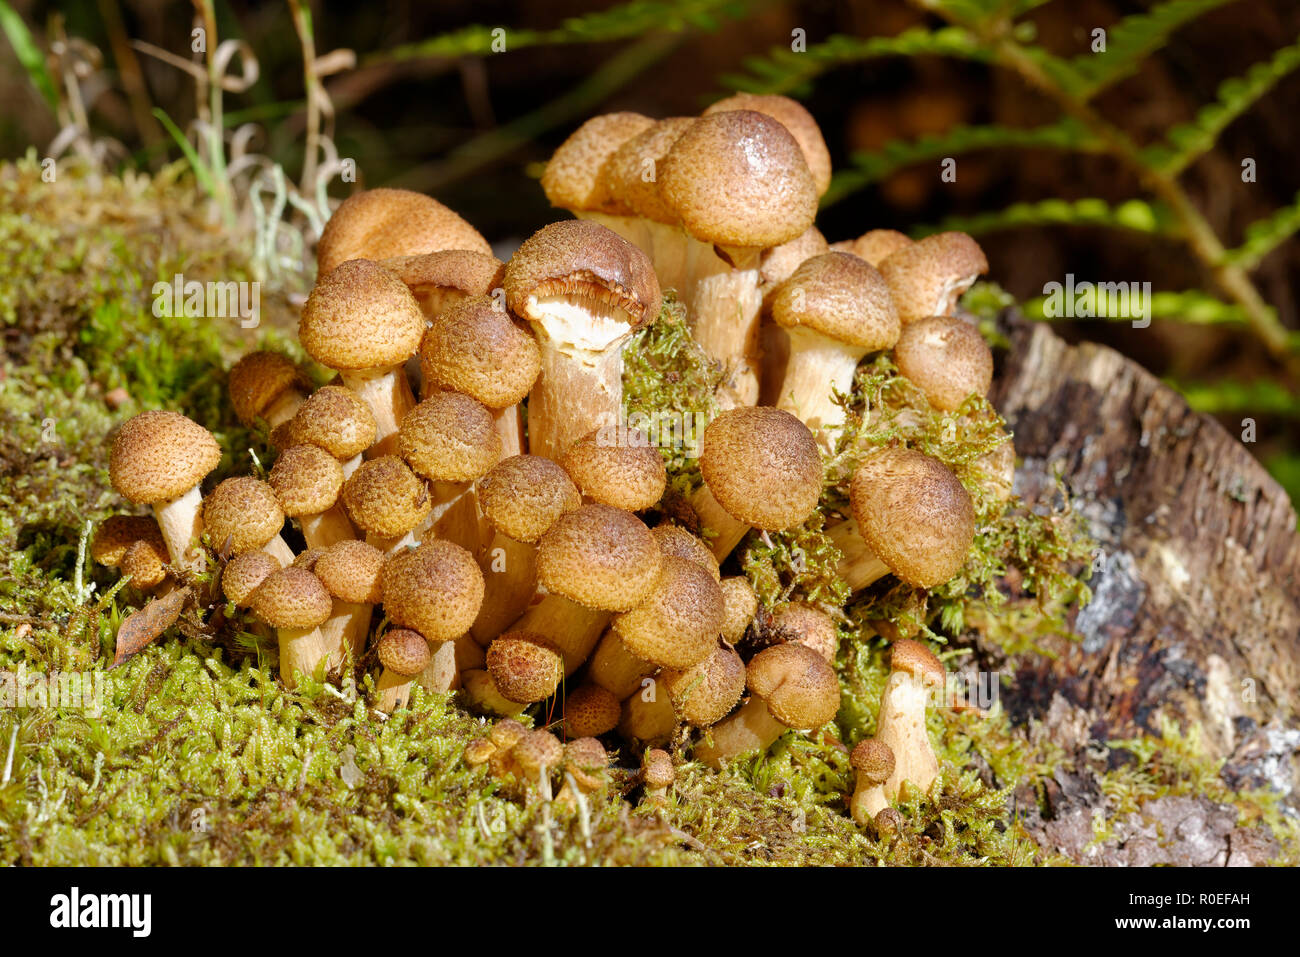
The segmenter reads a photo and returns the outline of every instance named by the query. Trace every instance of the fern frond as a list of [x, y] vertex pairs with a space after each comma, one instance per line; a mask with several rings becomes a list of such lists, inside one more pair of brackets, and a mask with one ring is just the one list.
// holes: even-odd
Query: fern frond
[[855, 154], [852, 158], [853, 166], [836, 173], [821, 205], [825, 207], [870, 184], [882, 180], [901, 168], [927, 161], [965, 154], [973, 151], [1004, 148], [1039, 149], [1085, 152], [1099, 152], [1105, 147], [1076, 119], [1066, 117], [1058, 121], [1033, 128], [1015, 128], [989, 125], [956, 127], [940, 134], [926, 136], [914, 141], [897, 140], [889, 142], [876, 152]]
[[1194, 121], [1174, 127], [1166, 137], [1167, 142], [1146, 149], [1143, 154], [1146, 161], [1169, 175], [1177, 175], [1196, 159], [1211, 149], [1219, 136], [1226, 127], [1272, 89], [1285, 76], [1300, 67], [1300, 39], [1295, 44], [1278, 50], [1271, 60], [1254, 64], [1244, 76], [1226, 80], [1219, 86], [1216, 100], [1199, 110]]
[[1225, 262], [1250, 270], [1255, 268], [1264, 257], [1300, 230], [1300, 192], [1291, 205], [1280, 208], [1270, 216], [1249, 225], [1245, 231], [1245, 242], [1225, 254]]
[[[1224, 302], [1198, 290], [1179, 292], [1165, 291], [1153, 293], [1150, 300], [1151, 318], [1155, 320], [1170, 321], [1191, 325], [1209, 325], [1246, 323], [1246, 316], [1239, 305]], [[1048, 317], [1043, 309], [1047, 298], [1042, 296], [1022, 302], [1020, 308], [1026, 317], [1034, 320], [1050, 321], [1057, 317]], [[1094, 318], [1101, 321], [1131, 322], [1131, 316], [1098, 315]], [[1099, 299], [1098, 306], [1106, 301]]]
[[1166, 383], [1180, 392], [1194, 410], [1207, 413], [1247, 413], [1251, 415], [1271, 415], [1300, 420], [1300, 403], [1290, 390], [1276, 380], [1256, 379], [1249, 381], [1225, 380], [1211, 383], [1182, 381], [1175, 379], [1165, 379]]
[[1103, 199], [1089, 198], [1073, 201], [1052, 199], [1031, 203], [1017, 203], [1003, 209], [967, 217], [950, 217], [936, 226], [921, 227], [913, 232], [918, 236], [949, 230], [962, 231], [976, 235], [1014, 227], [1059, 225], [1074, 226], [1098, 226], [1172, 237], [1178, 235], [1175, 221], [1164, 206], [1134, 199], [1113, 207]]

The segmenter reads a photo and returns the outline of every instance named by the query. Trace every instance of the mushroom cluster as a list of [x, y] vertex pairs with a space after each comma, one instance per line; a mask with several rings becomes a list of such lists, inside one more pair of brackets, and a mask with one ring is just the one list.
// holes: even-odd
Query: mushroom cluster
[[[590, 119], [555, 152], [541, 181], [550, 202], [578, 217], [544, 226], [503, 263], [471, 224], [431, 198], [396, 188], [361, 191], [338, 207], [318, 242], [318, 279], [302, 308], [298, 337], [315, 370], [272, 352], [250, 352], [229, 370], [230, 403], [244, 425], [263, 430], [278, 456], [267, 471], [208, 482], [224, 453], [209, 429], [174, 411], [143, 412], [120, 428], [111, 453], [112, 485], [126, 500], [153, 510], [104, 522], [91, 553], [152, 594], [206, 584], [249, 629], [278, 646], [280, 677], [289, 690], [369, 669], [376, 709], [392, 713], [423, 692], [456, 693], [460, 705], [498, 720], [465, 759], [513, 782], [521, 795], [577, 805], [606, 789], [610, 745], [627, 744], [650, 804], [667, 803], [675, 765], [690, 756], [711, 768], [769, 748], [781, 735], [822, 730], [841, 705], [836, 662], [844, 610], [790, 596], [764, 608], [734, 552], [741, 543], [824, 519], [851, 591], [889, 576], [925, 590], [959, 575], [977, 529], [971, 494], [941, 461], [899, 444], [866, 450], [850, 481], [850, 515], [821, 514], [827, 453], [834, 448], [860, 361], [885, 350], [937, 411], [957, 414], [967, 398], [990, 388], [990, 350], [955, 300], [988, 265], [970, 237], [950, 232], [916, 241], [884, 229], [830, 247], [812, 221], [830, 177], [830, 157], [814, 119], [792, 99], [742, 94], [714, 104], [702, 116], [656, 119], [623, 112]], [[669, 290], [684, 307], [692, 337], [718, 365], [717, 414], [703, 431], [697, 483], [683, 496], [650, 436], [624, 423], [623, 348], [658, 318]], [[925, 725], [926, 692], [944, 668], [922, 644], [899, 638], [875, 736], [852, 752], [860, 783], [851, 813], [865, 824], [898, 799], [905, 781], [924, 792], [938, 773]], [[1009, 477], [1015, 458], [1008, 440], [989, 472]]]

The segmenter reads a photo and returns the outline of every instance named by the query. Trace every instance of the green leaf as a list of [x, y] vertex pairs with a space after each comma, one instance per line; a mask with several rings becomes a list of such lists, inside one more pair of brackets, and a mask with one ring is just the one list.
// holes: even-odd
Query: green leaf
[[58, 112], [59, 100], [56, 86], [47, 68], [45, 57], [21, 18], [5, 0], [0, 0], [0, 27], [5, 33], [29, 79], [53, 111]]
[[170, 117], [160, 108], [155, 107], [152, 112], [178, 145], [185, 157], [201, 187], [211, 198], [216, 196], [216, 183], [208, 166], [202, 159], [194, 147]]
[[1166, 379], [1166, 383], [1180, 392], [1194, 410], [1211, 414], [1238, 413], [1279, 416], [1292, 419], [1300, 419], [1300, 401], [1283, 383], [1268, 379], [1256, 379], [1248, 381], [1225, 380], [1216, 382], [1194, 382]]
[[1134, 199], [1114, 208], [1103, 199], [1089, 198], [1073, 201], [1052, 199], [1031, 203], [1018, 203], [1000, 210], [963, 217], [952, 217], [935, 226], [923, 226], [913, 231], [918, 236], [948, 230], [963, 231], [975, 235], [1016, 227], [1057, 225], [1076, 226], [1099, 226], [1173, 237], [1178, 234], [1175, 221], [1165, 208]]
[[1245, 241], [1238, 247], [1227, 252], [1224, 258], [1227, 263], [1239, 266], [1248, 270], [1256, 267], [1260, 261], [1300, 229], [1300, 192], [1291, 205], [1281, 208], [1270, 216], [1249, 225], [1245, 231]]

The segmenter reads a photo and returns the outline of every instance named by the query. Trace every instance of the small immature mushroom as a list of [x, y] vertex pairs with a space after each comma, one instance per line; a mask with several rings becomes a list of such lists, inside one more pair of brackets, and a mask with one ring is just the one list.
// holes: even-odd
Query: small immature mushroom
[[942, 704], [946, 678], [942, 663], [924, 645], [910, 639], [900, 639], [891, 646], [890, 675], [882, 697], [877, 720], [876, 738], [891, 749], [896, 764], [883, 785], [884, 796], [889, 803], [898, 799], [902, 784], [905, 780], [925, 794], [938, 774], [938, 764], [926, 727], [926, 709], [933, 695]]
[[913, 244], [913, 240], [905, 234], [891, 229], [872, 229], [855, 239], [834, 243], [831, 248], [852, 253], [867, 261], [878, 268], [882, 262], [896, 251]]
[[384, 556], [378, 549], [362, 541], [351, 539], [337, 542], [322, 552], [312, 569], [334, 599], [330, 617], [321, 627], [322, 635], [330, 649], [329, 668], [337, 667], [348, 659], [359, 660], [364, 652], [374, 605], [382, 600], [381, 578]]
[[498, 692], [509, 701], [524, 705], [543, 700], [554, 694], [564, 675], [563, 659], [555, 646], [541, 636], [521, 631], [512, 631], [496, 637], [486, 651], [486, 668]]
[[551, 773], [560, 767], [563, 757], [563, 746], [551, 733], [541, 730], [533, 730], [525, 732], [511, 750], [511, 758], [515, 774], [525, 786], [525, 793], [530, 801], [538, 796], [549, 800], [551, 794]]
[[704, 431], [700, 463], [705, 484], [688, 500], [704, 527], [716, 533], [709, 546], [721, 563], [751, 528], [774, 531], [801, 525], [816, 508], [822, 488], [822, 465], [817, 443], [808, 427], [788, 412], [768, 407], [730, 409], [717, 416]]
[[274, 491], [286, 516], [297, 519], [308, 548], [325, 548], [339, 541], [356, 538], [356, 533], [339, 498], [344, 480], [342, 465], [337, 458], [318, 446], [303, 444], [288, 447], [279, 455], [268, 477], [268, 483]]
[[152, 592], [164, 583], [168, 575], [166, 566], [169, 560], [165, 547], [147, 540], [133, 542], [123, 553], [120, 566], [123, 575], [130, 578], [135, 586], [145, 592]]
[[555, 459], [564, 453], [571, 443], [598, 426], [615, 424], [622, 408], [622, 348], [631, 334], [658, 319], [662, 295], [652, 265], [644, 253], [603, 226], [576, 219], [545, 226], [522, 244], [506, 267], [504, 286], [508, 308], [531, 323], [540, 349], [541, 369], [529, 399], [529, 451]]
[[959, 298], [988, 267], [984, 252], [968, 234], [957, 232], [944, 232], [931, 235], [917, 242], [905, 245], [881, 261], [878, 267], [887, 284], [903, 325], [928, 317], [951, 315]]
[[525, 448], [519, 404], [534, 386], [541, 369], [540, 351], [531, 332], [499, 306], [496, 300], [482, 295], [462, 299], [435, 318], [421, 341], [419, 352], [425, 399], [437, 389], [453, 390], [472, 397], [491, 410], [496, 430], [501, 437], [501, 455], [506, 456], [521, 454]]
[[575, 810], [580, 801], [595, 798], [603, 792], [608, 784], [608, 771], [609, 757], [603, 745], [592, 735], [569, 741], [565, 746], [562, 768], [564, 782], [555, 800], [557, 807], [567, 811]]
[[901, 373], [924, 392], [931, 406], [943, 412], [953, 412], [971, 394], [986, 395], [990, 386], [993, 372], [993, 359], [990, 349], [974, 325], [960, 318], [948, 316], [935, 316], [911, 322], [903, 330], [894, 348], [894, 359]]
[[895, 770], [895, 756], [890, 746], [878, 737], [863, 739], [855, 746], [850, 755], [850, 764], [856, 771], [855, 789], [850, 802], [850, 811], [855, 822], [864, 826], [872, 822], [877, 814], [890, 806], [883, 787]]
[[[249, 609], [254, 594], [266, 578], [281, 567], [277, 560], [264, 551], [251, 551], [230, 559], [221, 571], [220, 584], [224, 595], [236, 608]], [[264, 622], [256, 621], [253, 630], [258, 636], [269, 639], [272, 635]]]
[[285, 514], [273, 489], [268, 483], [248, 476], [228, 478], [218, 485], [203, 503], [203, 521], [206, 533], [214, 549], [219, 552], [229, 547], [229, 554], [236, 555], [255, 550], [265, 550], [286, 567], [294, 561], [294, 554], [279, 534], [285, 523]]
[[492, 468], [477, 484], [478, 506], [495, 533], [480, 559], [486, 585], [484, 603], [470, 633], [479, 644], [485, 646], [523, 614], [537, 590], [536, 543], [561, 515], [580, 507], [581, 496], [570, 478], [557, 463], [539, 456], [521, 455], [505, 459]]
[[868, 353], [893, 347], [901, 329], [888, 289], [879, 273], [866, 261], [847, 253], [829, 252], [805, 261], [775, 293], [771, 308], [773, 319], [789, 333], [789, 358], [779, 396], [778, 407], [797, 414], [814, 431], [837, 427], [844, 423], [845, 409], [835, 402], [834, 392], [850, 393], [858, 362]]
[[357, 192], [339, 206], [326, 224], [317, 246], [317, 275], [324, 277], [345, 261], [364, 258], [376, 260], [448, 249], [465, 249], [490, 254], [491, 247], [478, 231], [457, 214], [430, 197], [403, 189], [377, 188]]
[[803, 234], [788, 242], [764, 251], [760, 260], [760, 288], [764, 303], [764, 320], [761, 327], [762, 365], [759, 405], [776, 405], [780, 398], [790, 353], [790, 337], [784, 328], [770, 318], [772, 302], [781, 286], [805, 261], [831, 251], [825, 239], [816, 226], [810, 226]]
[[559, 461], [587, 500], [631, 511], [639, 511], [654, 507], [663, 495], [667, 479], [663, 458], [641, 431], [633, 429], [596, 429], [574, 442]]
[[106, 567], [119, 569], [124, 577], [129, 576], [137, 589], [148, 593], [166, 579], [166, 570], [163, 566], [171, 560], [156, 519], [149, 516], [117, 515], [108, 518], [97, 526], [90, 545], [90, 553], [93, 560]]
[[827, 613], [809, 604], [798, 602], [785, 602], [772, 610], [770, 629], [782, 640], [798, 642], [815, 650], [828, 662], [833, 662], [838, 648], [839, 636], [835, 622]]
[[342, 499], [349, 517], [356, 527], [366, 532], [368, 541], [383, 551], [394, 552], [415, 542], [413, 532], [431, 512], [432, 500], [426, 482], [417, 476], [402, 459], [395, 456], [382, 456], [363, 463], [343, 485]]
[[587, 682], [566, 695], [563, 702], [563, 719], [565, 734], [571, 738], [593, 737], [612, 731], [617, 725], [621, 714], [620, 699], [601, 686]]
[[184, 571], [201, 571], [207, 561], [198, 540], [203, 532], [200, 483], [220, 462], [221, 450], [211, 433], [183, 415], [166, 411], [147, 411], [125, 422], [114, 441], [110, 457], [110, 476], [114, 489], [131, 503], [151, 505], [173, 565]]
[[676, 713], [680, 720], [696, 728], [710, 727], [723, 719], [739, 701], [744, 692], [746, 681], [746, 665], [732, 648], [725, 646], [715, 646], [712, 655], [695, 665], [685, 669], [664, 668], [660, 673], [659, 680], [668, 693]]
[[419, 303], [427, 319], [434, 321], [450, 308], [467, 297], [488, 296], [501, 285], [505, 265], [493, 255], [468, 249], [447, 249], [430, 253], [382, 259], [379, 264], [402, 280]]
[[231, 403], [238, 418], [245, 426], [252, 427], [260, 418], [270, 430], [292, 418], [311, 390], [310, 380], [294, 362], [283, 354], [269, 351], [256, 351], [244, 354], [228, 372], [228, 387]]
[[425, 327], [425, 316], [404, 283], [375, 262], [360, 259], [347, 261], [319, 279], [303, 307], [299, 327], [299, 338], [304, 348], [317, 362], [340, 373], [343, 383], [369, 405], [377, 426], [377, 442], [371, 455], [389, 454], [395, 445], [397, 428], [415, 403], [405, 372], [406, 361], [416, 353]]
[[749, 663], [746, 670], [747, 683], [751, 694], [750, 700], [737, 712], [711, 729], [711, 741], [695, 748], [695, 758], [716, 769], [724, 761], [748, 752], [764, 751], [788, 729], [809, 730], [819, 728], [834, 717], [840, 702], [838, 678], [829, 664], [816, 652], [800, 643], [774, 645], [758, 653]]
[[591, 217], [617, 230], [617, 223], [597, 214], [612, 207], [601, 173], [605, 164], [622, 144], [653, 126], [656, 121], [634, 112], [617, 112], [592, 117], [567, 138], [551, 157], [541, 178], [541, 185], [552, 206], [569, 210], [581, 216]]
[[470, 768], [486, 764], [494, 777], [502, 777], [508, 773], [511, 762], [510, 751], [528, 730], [519, 722], [509, 718], [505, 718], [494, 723], [487, 737], [474, 740], [467, 745], [464, 754], [464, 761]]
[[328, 452], [342, 463], [344, 477], [349, 479], [361, 463], [362, 454], [375, 443], [377, 432], [375, 420], [369, 406], [355, 393], [344, 386], [326, 385], [309, 396], [288, 424], [282, 447], [303, 444], [315, 445]]
[[319, 626], [327, 620], [332, 608], [332, 601], [328, 592], [312, 572], [301, 568], [290, 567], [277, 570], [268, 575], [252, 594], [251, 609], [260, 619], [276, 629], [279, 648], [281, 678], [288, 689], [296, 689], [299, 675], [314, 676], [328, 658], [329, 650], [322, 637]]
[[640, 776], [644, 788], [643, 803], [648, 803], [652, 806], [661, 806], [667, 803], [667, 790], [673, 785], [675, 778], [675, 771], [670, 755], [665, 751], [656, 748], [647, 750], [643, 758]]
[[658, 542], [661, 550], [665, 556], [674, 556], [696, 562], [706, 569], [716, 581], [720, 581], [719, 563], [707, 545], [699, 538], [680, 526], [673, 524], [661, 524], [651, 530]]
[[389, 713], [408, 704], [412, 685], [417, 677], [429, 663], [431, 652], [429, 645], [422, 635], [408, 629], [396, 628], [385, 633], [377, 645], [378, 657], [383, 669], [375, 688], [379, 696], [375, 706], [380, 712]]
[[650, 593], [635, 607], [614, 617], [612, 625], [630, 654], [662, 667], [689, 668], [708, 658], [716, 648], [723, 618], [724, 602], [720, 587], [704, 567], [695, 562], [673, 556], [662, 556], [658, 579]]
[[728, 644], [735, 645], [742, 639], [758, 611], [758, 598], [747, 578], [742, 576], [724, 578], [721, 583], [724, 600], [724, 611], [721, 639]]
[[590, 654], [614, 612], [627, 612], [648, 598], [658, 581], [662, 557], [657, 544], [649, 529], [631, 513], [603, 505], [588, 504], [562, 515], [540, 539], [537, 556], [538, 579], [549, 593], [540, 603], [532, 606], [513, 628], [538, 633], [556, 645], [564, 656], [566, 674], [572, 674]]
[[831, 527], [828, 535], [842, 554], [838, 573], [855, 592], [891, 573], [914, 587], [931, 588], [951, 579], [963, 566], [974, 536], [975, 516], [972, 498], [954, 474], [940, 461], [917, 451], [895, 447], [882, 449], [862, 461], [850, 482], [850, 501], [854, 519]]

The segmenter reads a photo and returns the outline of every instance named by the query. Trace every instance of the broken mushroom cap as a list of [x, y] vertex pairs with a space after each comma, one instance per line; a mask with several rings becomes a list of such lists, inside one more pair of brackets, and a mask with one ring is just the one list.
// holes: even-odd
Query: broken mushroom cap
[[541, 178], [541, 185], [552, 206], [577, 211], [601, 210], [606, 206], [608, 197], [601, 180], [601, 169], [614, 152], [627, 140], [653, 126], [655, 120], [633, 112], [617, 112], [592, 117], [566, 139], [551, 157]]
[[417, 631], [431, 642], [449, 641], [464, 635], [473, 623], [483, 600], [484, 580], [478, 564], [467, 550], [450, 542], [436, 540], [423, 542], [418, 548], [397, 553], [387, 559], [380, 574], [384, 609], [393, 623]]
[[501, 439], [495, 428], [492, 415], [482, 403], [462, 393], [440, 390], [415, 406], [402, 420], [398, 435], [398, 451], [415, 472], [431, 480], [449, 482], [468, 482], [483, 476], [501, 457]]
[[822, 485], [822, 465], [817, 443], [807, 426], [790, 413], [770, 407], [747, 407], [728, 410], [719, 414], [704, 430], [700, 463], [703, 478], [714, 498], [733, 518], [757, 529], [780, 530], [801, 524], [816, 508]]
[[621, 715], [621, 702], [611, 691], [593, 683], [585, 683], [566, 696], [563, 705], [563, 721], [566, 735], [572, 738], [595, 736], [607, 733], [616, 727]]
[[830, 185], [832, 166], [828, 149], [817, 122], [802, 104], [786, 96], [740, 92], [715, 102], [704, 111], [705, 116], [721, 112], [748, 110], [768, 115], [779, 122], [793, 137], [801, 150], [818, 196], [824, 195]]
[[680, 526], [673, 524], [661, 524], [652, 529], [652, 533], [658, 542], [660, 549], [665, 556], [674, 556], [696, 562], [705, 568], [716, 581], [721, 581], [718, 561], [703, 541]]
[[132, 503], [153, 505], [179, 498], [199, 484], [221, 462], [221, 448], [209, 431], [181, 414], [168, 411], [146, 411], [126, 421], [118, 432], [110, 454], [110, 476], [113, 488]]
[[285, 514], [273, 488], [266, 482], [248, 476], [240, 476], [223, 480], [203, 502], [203, 518], [205, 529], [214, 548], [220, 552], [229, 543], [230, 554], [237, 555], [261, 548], [279, 536], [285, 521]]
[[427, 317], [433, 318], [462, 298], [470, 296], [487, 296], [501, 284], [505, 265], [491, 254], [465, 249], [448, 249], [421, 255], [403, 256], [380, 260], [379, 264], [399, 278], [412, 293]]
[[382, 456], [362, 463], [343, 486], [342, 498], [349, 517], [359, 528], [381, 538], [393, 538], [404, 534], [418, 525], [432, 510], [432, 501], [426, 483], [413, 472], [402, 459], [395, 456]]
[[254, 593], [267, 577], [281, 568], [279, 562], [267, 552], [258, 550], [246, 552], [231, 559], [225, 566], [221, 574], [221, 585], [224, 596], [237, 607], [248, 607]]
[[170, 559], [164, 543], [141, 539], [128, 546], [121, 557], [120, 568], [123, 576], [129, 577], [136, 588], [144, 590], [151, 589], [162, 583], [167, 576], [166, 566]]
[[380, 638], [377, 644], [378, 658], [382, 666], [395, 674], [403, 676], [414, 676], [420, 674], [428, 665], [433, 657], [429, 644], [421, 634], [405, 628], [395, 628], [388, 631]]
[[327, 620], [333, 607], [333, 602], [328, 592], [312, 572], [292, 566], [271, 572], [253, 593], [251, 599], [251, 608], [256, 615], [268, 624], [278, 629], [314, 628]]
[[419, 346], [420, 364], [426, 388], [454, 390], [472, 397], [491, 409], [504, 409], [521, 401], [533, 386], [541, 369], [540, 353], [535, 338], [492, 299], [485, 296], [473, 296], [452, 305], [432, 321]]
[[425, 326], [424, 314], [404, 283], [377, 263], [362, 259], [345, 261], [318, 280], [303, 307], [299, 325], [299, 338], [304, 348], [316, 361], [329, 368], [344, 371], [398, 367], [417, 351]]
[[787, 329], [798, 326], [814, 331], [828, 338], [867, 352], [890, 348], [898, 340], [900, 325], [888, 288], [876, 269], [858, 257], [844, 252], [828, 252], [804, 261], [776, 292], [771, 309], [773, 320]]
[[630, 654], [662, 667], [688, 668], [708, 658], [715, 648], [722, 624], [724, 604], [721, 588], [704, 567], [695, 562], [674, 556], [662, 556], [658, 579], [650, 593], [635, 607], [614, 617], [613, 626]]
[[746, 666], [737, 653], [728, 646], [715, 646], [711, 655], [687, 669], [664, 668], [659, 677], [669, 694], [676, 712], [683, 721], [697, 728], [708, 727], [722, 720], [740, 700], [746, 685]]
[[758, 653], [749, 663], [746, 670], [747, 685], [753, 694], [764, 700], [771, 716], [788, 728], [802, 730], [818, 729], [834, 717], [839, 707], [840, 693], [838, 679], [833, 669], [818, 652], [801, 644], [789, 643], [770, 647]]
[[613, 430], [597, 428], [576, 442], [563, 454], [560, 463], [584, 495], [595, 502], [630, 511], [645, 510], [658, 503], [665, 489], [667, 478], [663, 459], [644, 434], [636, 430]]
[[724, 601], [724, 612], [721, 633], [722, 640], [731, 645], [737, 644], [743, 637], [758, 611], [758, 598], [749, 580], [741, 575], [722, 579], [721, 584]]
[[287, 448], [280, 454], [268, 476], [268, 484], [275, 494], [285, 515], [292, 517], [321, 514], [337, 503], [344, 481], [341, 462], [327, 451], [315, 445], [303, 444]]
[[601, 169], [600, 182], [605, 206], [610, 211], [625, 215], [639, 216], [657, 223], [675, 224], [677, 220], [674, 212], [664, 201], [657, 188], [657, 171], [661, 162], [680, 136], [695, 122], [695, 117], [673, 117], [656, 121], [652, 126], [626, 140], [609, 157]]
[[527, 704], [545, 699], [554, 694], [564, 676], [563, 658], [559, 650], [542, 636], [524, 631], [512, 631], [499, 636], [492, 641], [486, 653], [486, 668], [501, 695], [508, 700], [520, 704]]
[[538, 579], [548, 590], [589, 608], [620, 612], [631, 609], [646, 599], [654, 589], [659, 576], [662, 557], [657, 543], [647, 527], [632, 513], [600, 504], [588, 504], [561, 515], [540, 539], [537, 560]]
[[894, 347], [894, 359], [901, 373], [924, 392], [931, 405], [941, 411], [953, 411], [971, 394], [986, 395], [991, 384], [993, 363], [991, 351], [974, 325], [960, 318], [948, 316], [934, 316], [908, 323]]
[[879, 269], [888, 285], [901, 321], [904, 325], [930, 316], [951, 314], [958, 299], [980, 274], [988, 270], [987, 259], [978, 244], [968, 234], [957, 232], [945, 232], [932, 235], [897, 250], [880, 262]]
[[285, 440], [286, 445], [310, 444], [320, 447], [341, 461], [347, 461], [360, 454], [374, 444], [377, 436], [376, 422], [369, 406], [354, 392], [344, 386], [326, 385], [307, 398], [289, 423]]
[[385, 556], [379, 549], [360, 540], [351, 539], [337, 542], [325, 549], [314, 564], [313, 571], [333, 596], [345, 602], [368, 605], [378, 604], [382, 599], [381, 579]]
[[311, 383], [299, 367], [285, 355], [269, 351], [255, 351], [246, 354], [238, 360], [228, 373], [228, 390], [232, 406], [241, 423], [250, 427], [259, 419], [265, 419], [267, 414], [286, 393], [308, 394], [311, 390]]
[[166, 555], [166, 545], [156, 520], [150, 516], [126, 515], [113, 515], [97, 525], [89, 547], [93, 561], [110, 568], [119, 568], [127, 550], [137, 542], [144, 541], [156, 546]]
[[562, 515], [581, 506], [581, 495], [567, 473], [554, 461], [540, 456], [518, 455], [505, 459], [493, 467], [478, 483], [478, 496], [480, 508], [492, 526], [509, 538], [526, 543], [536, 542]]
[[326, 223], [317, 246], [318, 277], [324, 277], [345, 261], [362, 258], [376, 260], [448, 249], [467, 249], [490, 254], [491, 247], [478, 231], [457, 214], [429, 196], [402, 189], [376, 188], [355, 193], [341, 204]]
[[883, 261], [898, 250], [913, 244], [913, 240], [901, 232], [890, 229], [874, 229], [866, 232], [856, 239], [833, 244], [832, 248], [838, 249], [855, 254], [878, 268]]
[[772, 247], [791, 240], [811, 226], [817, 209], [817, 189], [797, 141], [781, 123], [766, 114], [750, 110], [718, 112], [697, 119], [677, 140], [660, 165], [658, 176], [660, 194], [689, 233], [703, 242], [726, 247]]
[[850, 502], [860, 533], [869, 548], [897, 577], [916, 587], [929, 588], [951, 579], [963, 566], [974, 536], [975, 516], [972, 498], [954, 474], [938, 460], [917, 451], [900, 448], [885, 448], [862, 461], [850, 482]]
[[787, 602], [776, 607], [772, 613], [771, 625], [777, 636], [786, 641], [797, 642], [811, 648], [829, 662], [833, 662], [838, 648], [839, 636], [835, 622], [827, 613], [811, 605], [800, 602]]

